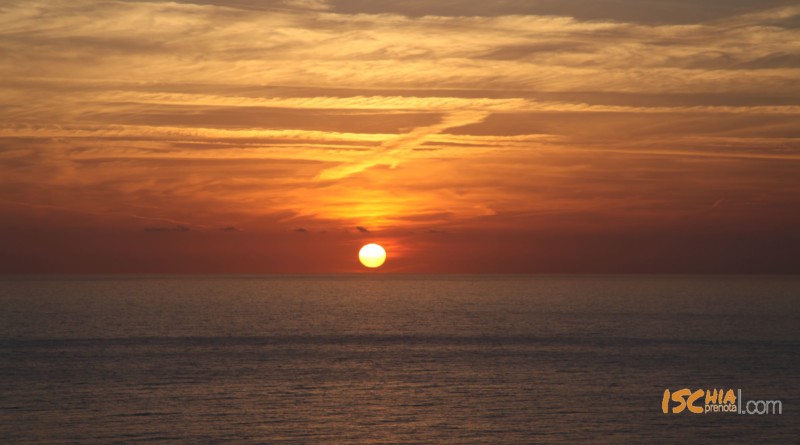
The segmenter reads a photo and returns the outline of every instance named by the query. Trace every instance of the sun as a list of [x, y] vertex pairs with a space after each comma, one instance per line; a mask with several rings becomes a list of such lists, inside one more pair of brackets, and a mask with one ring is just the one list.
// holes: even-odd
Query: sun
[[381, 266], [386, 261], [386, 251], [382, 246], [372, 243], [363, 246], [359, 252], [359, 261], [365, 266], [369, 268], [376, 268]]

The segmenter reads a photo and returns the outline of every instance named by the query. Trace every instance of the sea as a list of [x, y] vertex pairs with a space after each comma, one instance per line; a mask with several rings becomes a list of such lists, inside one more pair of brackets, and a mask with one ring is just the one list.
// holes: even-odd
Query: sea
[[[11, 276], [0, 277], [0, 442], [6, 444], [217, 443], [260, 444], [657, 444], [661, 443], [800, 444], [800, 276], [487, 275], [360, 275], [212, 276]], [[769, 401], [780, 401], [781, 413], [758, 414], [673, 412], [680, 403], [670, 397], [680, 390], [732, 390], [757, 411]]]

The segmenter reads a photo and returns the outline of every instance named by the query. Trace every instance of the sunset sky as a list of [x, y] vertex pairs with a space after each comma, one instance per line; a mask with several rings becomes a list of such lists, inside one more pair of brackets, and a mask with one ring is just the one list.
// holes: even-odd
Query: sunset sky
[[386, 247], [389, 259], [378, 272], [485, 272], [580, 273], [609, 272], [800, 273], [800, 8], [794, 0], [502, 0], [481, 3], [473, 0], [94, 1], [24, 0], [0, 4], [0, 273], [244, 273], [365, 272], [356, 259], [359, 246], [374, 241]]

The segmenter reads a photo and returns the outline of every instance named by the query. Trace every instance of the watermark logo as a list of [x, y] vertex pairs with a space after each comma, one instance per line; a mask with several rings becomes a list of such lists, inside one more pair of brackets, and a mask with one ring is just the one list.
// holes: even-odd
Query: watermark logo
[[666, 414], [678, 414], [685, 411], [695, 414], [720, 413], [735, 413], [746, 415], [782, 414], [782, 402], [778, 400], [753, 400], [743, 401], [740, 389], [735, 390], [731, 389], [701, 389], [693, 390], [684, 388], [675, 391], [665, 390], [662, 399], [662, 412]]

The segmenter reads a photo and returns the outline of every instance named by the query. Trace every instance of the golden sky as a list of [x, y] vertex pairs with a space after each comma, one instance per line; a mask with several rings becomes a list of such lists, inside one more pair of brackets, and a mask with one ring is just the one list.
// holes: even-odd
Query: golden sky
[[471, 0], [95, 1], [3, 1], [0, 13], [0, 272], [249, 272], [356, 272], [358, 247], [378, 241], [390, 252], [384, 272], [800, 272], [800, 7], [791, 1], [755, 0], [564, 0], [475, 2]]

